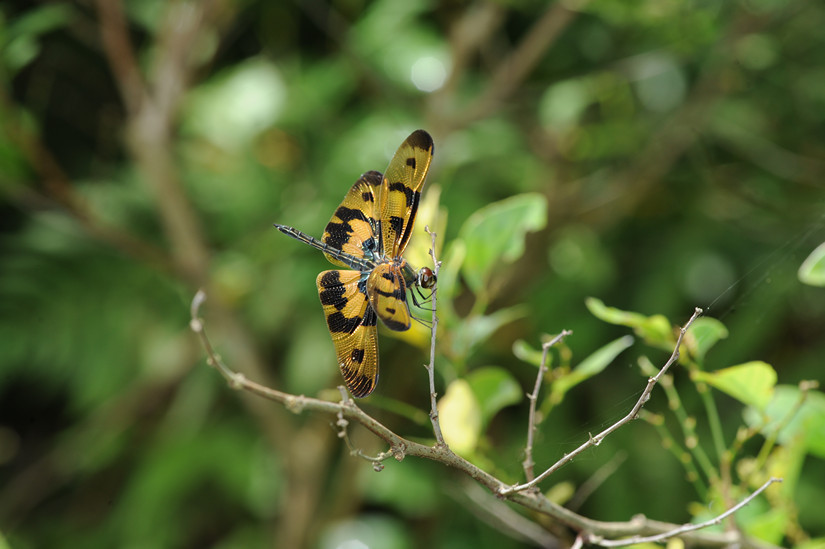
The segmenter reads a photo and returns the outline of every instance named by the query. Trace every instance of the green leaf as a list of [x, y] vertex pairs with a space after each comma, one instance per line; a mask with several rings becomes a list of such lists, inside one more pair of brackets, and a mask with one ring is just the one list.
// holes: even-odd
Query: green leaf
[[520, 306], [516, 306], [499, 310], [492, 314], [473, 316], [464, 319], [454, 332], [453, 349], [459, 356], [467, 356], [474, 347], [485, 340], [500, 327], [519, 318], [523, 317], [526, 313], [526, 307]]
[[519, 384], [510, 372], [500, 367], [491, 366], [473, 370], [466, 378], [480, 406], [481, 414], [482, 430], [488, 425], [490, 420], [503, 408], [517, 403], [521, 401], [523, 393]]
[[[0, 53], [3, 65], [7, 66], [14, 73], [25, 67], [37, 57], [41, 50], [39, 39], [45, 34], [69, 25], [74, 17], [75, 11], [70, 5], [46, 4], [23, 14], [9, 25], [5, 33], [0, 33]], [[0, 30], [2, 30], [2, 19], [0, 19]]]
[[746, 404], [762, 410], [767, 406], [773, 396], [773, 392], [777, 379], [776, 373], [772, 366], [762, 361], [753, 361], [711, 372], [696, 371], [691, 375], [694, 381], [707, 383], [734, 398]]
[[497, 268], [503, 263], [512, 263], [522, 256], [525, 248], [524, 239], [527, 232], [537, 231], [545, 227], [547, 204], [545, 196], [538, 193], [526, 193], [508, 198], [481, 208], [471, 215], [464, 224], [459, 234], [466, 244], [467, 255], [462, 267], [462, 274], [473, 292], [477, 294], [485, 291]]
[[695, 320], [688, 330], [685, 341], [694, 357], [700, 360], [704, 358], [708, 350], [720, 340], [725, 339], [728, 335], [728, 331], [724, 324], [716, 319], [708, 317], [700, 317]]
[[603, 321], [613, 324], [627, 326], [633, 328], [635, 334], [644, 340], [648, 344], [666, 350], [672, 350], [675, 344], [671, 322], [662, 315], [646, 316], [640, 313], [624, 311], [613, 307], [606, 306], [600, 299], [590, 297], [586, 299], [585, 304], [592, 314]]
[[[750, 427], [759, 428], [761, 433], [767, 437], [775, 435], [776, 429], [782, 427], [777, 439], [780, 444], [789, 445], [797, 437], [803, 437], [807, 448], [809, 452], [821, 458], [825, 458], [825, 392], [810, 390], [801, 404], [802, 392], [797, 386], [779, 385], [775, 389], [772, 399], [765, 409], [747, 408], [744, 412], [744, 419]], [[794, 415], [789, 419], [789, 413]]]
[[555, 380], [551, 387], [551, 401], [555, 404], [561, 402], [567, 392], [580, 383], [596, 375], [602, 371], [623, 351], [632, 345], [634, 341], [633, 336], [624, 336], [611, 342], [597, 350], [582, 361], [570, 372]]
[[798, 273], [798, 277], [800, 281], [806, 284], [814, 286], [825, 286], [825, 243], [822, 243], [805, 259], [799, 268]]

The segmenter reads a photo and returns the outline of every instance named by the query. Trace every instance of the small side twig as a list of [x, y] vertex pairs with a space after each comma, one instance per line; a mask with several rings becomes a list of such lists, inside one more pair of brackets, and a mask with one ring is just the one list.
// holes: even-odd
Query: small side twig
[[336, 431], [338, 438], [344, 440], [348, 447], [351, 455], [359, 457], [367, 461], [372, 463], [373, 467], [376, 472], [380, 472], [384, 468], [383, 461], [393, 456], [392, 451], [382, 452], [376, 456], [370, 456], [360, 449], [355, 447], [349, 437], [348, 431], [349, 421], [344, 415], [343, 411], [345, 407], [354, 404], [346, 389], [343, 385], [339, 385], [338, 388], [342, 396], [341, 403], [341, 408], [336, 415], [338, 420], [335, 423]]
[[603, 439], [619, 428], [636, 418], [640, 410], [649, 399], [654, 386], [658, 383], [659, 379], [667, 372], [671, 365], [677, 361], [680, 355], [680, 347], [685, 334], [694, 321], [701, 315], [703, 310], [697, 307], [691, 317], [681, 329], [672, 353], [669, 359], [656, 375], [648, 379], [648, 383], [638, 400], [628, 414], [595, 436], [590, 435], [587, 441], [571, 452], [565, 455], [542, 473], [533, 479], [525, 483], [508, 487], [499, 492], [504, 496], [517, 492], [529, 489], [536, 485], [588, 448], [599, 445]]
[[[437, 405], [437, 394], [435, 390], [434, 370], [436, 341], [438, 323], [437, 310], [437, 285], [433, 288], [432, 299], [432, 312], [431, 335], [430, 358], [429, 364], [425, 366], [428, 373], [430, 398], [431, 406], [430, 417], [433, 427], [437, 447], [447, 448], [448, 446], [444, 440], [439, 421]], [[434, 274], [437, 280], [441, 265], [441, 262], [437, 260], [435, 253], [436, 241], [437, 233], [430, 231], [429, 226], [425, 226], [425, 231], [431, 236], [431, 246], [429, 253], [433, 260], [434, 270]]]
[[544, 376], [547, 371], [547, 358], [550, 347], [554, 346], [561, 341], [567, 336], [573, 333], [569, 330], [563, 330], [562, 332], [549, 341], [542, 345], [542, 356], [533, 392], [526, 396], [530, 401], [528, 424], [527, 440], [525, 448], [525, 458], [522, 464], [524, 469], [526, 480], [531, 482], [534, 478], [534, 463], [532, 452], [534, 440], [534, 434], [537, 428], [536, 407], [539, 392]]
[[685, 524], [670, 531], [655, 535], [649, 536], [632, 536], [628, 538], [619, 540], [605, 540], [596, 538], [591, 536], [587, 541], [592, 544], [594, 544], [604, 547], [619, 547], [643, 543], [654, 543], [663, 541], [682, 534], [706, 528], [710, 526], [720, 524], [723, 520], [732, 515], [747, 505], [773, 483], [783, 482], [781, 478], [772, 477], [763, 484], [763, 485], [740, 502], [714, 518], [697, 524]]

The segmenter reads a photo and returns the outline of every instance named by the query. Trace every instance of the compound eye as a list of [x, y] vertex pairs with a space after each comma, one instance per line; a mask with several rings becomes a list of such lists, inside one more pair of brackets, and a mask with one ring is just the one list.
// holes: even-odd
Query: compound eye
[[418, 284], [423, 288], [427, 289], [431, 288], [435, 286], [437, 280], [435, 275], [432, 270], [427, 267], [422, 267], [418, 273]]

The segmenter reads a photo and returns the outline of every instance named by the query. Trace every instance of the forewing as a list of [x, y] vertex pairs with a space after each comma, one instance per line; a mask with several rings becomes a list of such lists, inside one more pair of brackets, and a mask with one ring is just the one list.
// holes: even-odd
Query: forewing
[[390, 262], [377, 265], [369, 274], [366, 287], [371, 307], [388, 328], [397, 331], [404, 331], [410, 328], [411, 320], [410, 314], [406, 299], [406, 284], [400, 268]]
[[434, 145], [431, 137], [425, 130], [417, 130], [408, 137], [396, 152], [387, 169], [379, 192], [378, 201], [377, 217], [380, 222], [382, 239], [382, 252], [392, 257], [398, 257], [403, 253], [411, 234], [420, 198], [421, 191], [427, 175], [434, 151]]
[[366, 282], [361, 282], [361, 273], [357, 271], [330, 270], [319, 273], [316, 282], [327, 323], [336, 351], [338, 363], [347, 386], [353, 396], [360, 398], [369, 395], [376, 386], [378, 379], [378, 359], [376, 326], [377, 317], [369, 302], [366, 291]]
[[[370, 171], [363, 174], [351, 188], [325, 228], [322, 241], [331, 247], [341, 250], [353, 256], [361, 258], [366, 256], [365, 251], [375, 249], [379, 246], [376, 240], [377, 218], [376, 198], [377, 190], [383, 183], [383, 175], [376, 171]], [[342, 266], [349, 266], [329, 254], [325, 253], [326, 257], [331, 263]]]

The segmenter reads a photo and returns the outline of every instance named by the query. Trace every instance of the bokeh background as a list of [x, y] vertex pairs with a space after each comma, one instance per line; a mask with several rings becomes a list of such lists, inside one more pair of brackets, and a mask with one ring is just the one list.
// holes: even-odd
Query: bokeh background
[[[825, 177], [825, 4], [814, 1], [609, 0], [438, 2], [423, 0], [204, 0], [80, 0], [69, 2], [6, 0], [0, 6], [0, 529], [10, 547], [359, 547], [353, 539], [372, 547], [519, 547], [526, 541], [492, 518], [473, 485], [441, 465], [410, 458], [375, 472], [336, 436], [334, 418], [288, 412], [276, 404], [232, 391], [205, 363], [203, 351], [188, 328], [190, 300], [201, 286], [210, 296], [202, 312], [214, 344], [231, 367], [280, 390], [335, 399], [340, 380], [313, 280], [328, 265], [319, 253], [277, 233], [271, 223], [287, 223], [319, 237], [337, 204], [361, 172], [383, 168], [406, 134], [419, 127], [430, 131], [437, 145], [413, 250], [418, 265], [426, 261], [425, 223], [438, 230], [438, 250], [447, 256], [436, 389], [485, 366], [505, 371], [518, 396], [485, 424], [472, 459], [508, 482], [520, 480], [527, 406], [537, 369], [512, 353], [516, 340], [539, 348], [541, 334], [573, 329], [558, 360], [573, 365], [629, 330], [597, 320], [584, 305], [588, 295], [620, 308], [683, 323], [698, 305], [730, 331], [705, 359], [710, 370], [759, 359], [774, 365], [781, 385], [823, 377], [825, 290], [800, 283], [796, 269], [825, 236], [823, 189]], [[541, 485], [561, 499], [620, 454], [615, 471], [587, 499], [577, 502], [579, 512], [600, 520], [627, 520], [637, 513], [680, 524], [708, 503], [651, 424], [637, 420]], [[643, 353], [660, 365], [669, 353], [636, 342], [598, 375], [574, 388], [539, 427], [535, 456], [540, 470], [627, 412], [645, 384], [635, 359]], [[359, 404], [403, 436], [429, 441], [426, 347], [419, 334], [400, 339], [381, 331], [382, 380], [375, 395]], [[518, 195], [541, 207], [535, 225], [499, 228], [516, 242], [483, 282], [461, 270], [460, 242], [497, 202]], [[792, 498], [797, 506], [781, 545], [825, 535], [823, 454], [803, 456]], [[710, 444], [699, 396], [684, 369], [672, 374], [703, 444]], [[728, 443], [743, 424], [741, 402], [715, 393]], [[351, 444], [374, 455], [386, 448], [354, 426]], [[648, 408], [666, 414], [666, 401], [658, 389]], [[760, 451], [758, 435], [742, 448], [743, 455]]]

